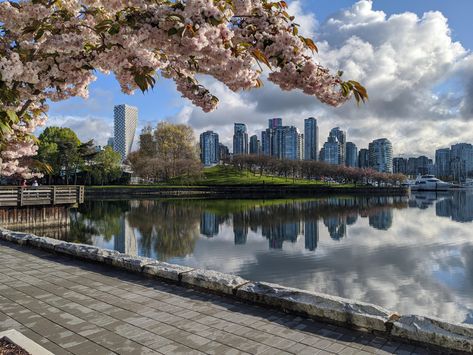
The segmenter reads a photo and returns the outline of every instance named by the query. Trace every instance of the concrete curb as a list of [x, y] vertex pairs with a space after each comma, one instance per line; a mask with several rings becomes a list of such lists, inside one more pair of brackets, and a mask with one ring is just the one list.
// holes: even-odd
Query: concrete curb
[[27, 352], [32, 355], [55, 355], [50, 352], [35, 342], [25, 336], [19, 332], [13, 329], [1, 332], [0, 332], [0, 339], [4, 338], [8, 339], [12, 343], [13, 343]]
[[370, 332], [376, 332], [403, 340], [412, 341], [456, 351], [473, 352], [473, 326], [449, 323], [442, 320], [414, 315], [399, 315], [375, 305], [314, 292], [310, 292], [263, 282], [251, 282], [238, 276], [212, 271], [165, 263], [152, 259], [127, 255], [111, 250], [103, 249], [88, 245], [64, 242], [49, 238], [40, 237], [26, 233], [13, 232], [0, 228], [0, 239], [22, 245], [28, 245], [48, 251], [68, 255], [85, 260], [108, 264], [115, 267], [168, 281], [203, 290], [233, 297], [238, 299], [276, 308], [344, 326], [360, 328]]

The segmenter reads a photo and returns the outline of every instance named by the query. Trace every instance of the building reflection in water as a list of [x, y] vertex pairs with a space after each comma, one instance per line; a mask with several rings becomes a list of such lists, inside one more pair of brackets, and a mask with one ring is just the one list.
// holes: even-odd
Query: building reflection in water
[[262, 228], [262, 235], [268, 239], [269, 247], [272, 249], [282, 249], [284, 241], [294, 243], [296, 242], [300, 233], [300, 222], [294, 222], [292, 223], [287, 223], [274, 225], [264, 226]]
[[114, 249], [122, 253], [134, 256], [138, 256], [138, 243], [134, 228], [130, 226], [128, 219], [127, 212], [121, 217], [121, 229], [119, 234], [114, 236]]
[[304, 231], [305, 245], [305, 249], [311, 251], [316, 251], [319, 238], [318, 220], [306, 220], [305, 225]]
[[384, 209], [377, 213], [376, 213], [369, 215], [369, 225], [376, 229], [381, 230], [388, 230], [392, 227], [393, 219], [393, 213], [392, 209]]
[[215, 236], [219, 234], [219, 223], [218, 218], [216, 214], [208, 211], [204, 211], [201, 215], [200, 224], [200, 234], [201, 234], [207, 237], [211, 237]]
[[327, 228], [330, 236], [333, 240], [337, 240], [338, 241], [342, 239], [346, 236], [347, 228], [346, 217], [343, 217], [336, 216], [332, 217], [327, 217], [323, 219], [323, 223]]
[[[227, 224], [232, 227], [234, 245], [247, 245], [249, 232], [267, 239], [269, 249], [282, 249], [285, 243], [295, 244], [300, 236], [304, 236], [304, 248], [310, 251], [315, 251], [319, 243], [319, 223], [323, 222], [331, 239], [339, 241], [346, 238], [348, 226], [356, 225], [359, 216], [369, 217], [369, 225], [373, 228], [384, 230], [391, 228], [393, 221], [393, 209], [407, 207], [407, 200], [402, 198], [368, 196], [366, 197], [334, 197], [309, 200], [257, 201], [227, 200], [223, 201], [207, 200], [177, 200], [90, 201], [71, 213], [71, 228], [56, 238], [90, 244], [95, 244], [102, 237], [101, 246], [110, 243], [117, 251], [132, 255], [156, 256], [164, 260], [175, 257], [182, 257], [193, 253], [198, 236], [215, 237], [222, 233], [222, 225]], [[438, 215], [452, 216], [453, 219], [461, 221], [473, 220], [473, 210], [461, 207], [471, 202], [471, 195], [463, 198], [446, 200], [438, 204], [437, 209]]]
[[450, 217], [454, 221], [464, 223], [473, 221], [473, 193], [455, 192], [449, 197], [440, 199], [436, 204], [436, 215], [440, 217]]

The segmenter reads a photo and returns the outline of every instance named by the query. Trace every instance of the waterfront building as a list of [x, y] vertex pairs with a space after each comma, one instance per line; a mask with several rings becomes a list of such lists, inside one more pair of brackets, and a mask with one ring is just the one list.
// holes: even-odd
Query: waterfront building
[[212, 131], [206, 131], [200, 135], [200, 147], [201, 153], [200, 155], [202, 163], [206, 166], [211, 166], [219, 163], [220, 159], [219, 144], [219, 138], [218, 134]]
[[221, 143], [219, 143], [219, 157], [220, 161], [227, 161], [230, 157], [230, 152], [228, 147]]
[[412, 157], [408, 159], [407, 164], [407, 174], [412, 176], [423, 175], [433, 173], [433, 161], [427, 157], [425, 156], [420, 156], [418, 157]]
[[340, 146], [340, 152], [338, 165], [345, 165], [346, 155], [346, 132], [345, 132], [338, 127], [335, 127], [330, 131], [329, 136], [331, 137], [335, 137], [337, 140]]
[[407, 174], [407, 164], [408, 162], [406, 158], [400, 157], [395, 157], [397, 158], [393, 158], [393, 171], [394, 173]]
[[319, 132], [316, 118], [311, 117], [304, 120], [304, 160], [318, 160], [319, 146], [318, 142], [319, 140]]
[[439, 177], [443, 178], [447, 178], [451, 176], [451, 151], [448, 147], [443, 149], [437, 149], [435, 153], [435, 162], [436, 176]]
[[283, 159], [294, 160], [301, 160], [303, 153], [303, 135], [301, 135], [296, 127], [292, 126], [287, 126], [277, 130], [282, 133], [283, 137], [282, 138], [282, 143], [281, 156]]
[[374, 141], [369, 144], [369, 166], [379, 172], [389, 173], [393, 173], [393, 154], [392, 145], [390, 141], [385, 138], [374, 140]]
[[473, 145], [465, 143], [460, 143], [451, 146], [451, 162], [452, 174], [455, 180], [460, 181], [465, 181], [467, 177], [473, 175]]
[[259, 155], [261, 152], [261, 146], [260, 141], [257, 136], [258, 135], [254, 135], [250, 137], [249, 149], [249, 153], [255, 155]]
[[234, 156], [239, 155], [243, 155], [248, 154], [248, 137], [247, 128], [246, 124], [240, 123], [236, 123], [234, 124], [233, 147], [233, 154]]
[[268, 120], [268, 128], [272, 129], [276, 129], [277, 128], [282, 127], [282, 118], [273, 118]]
[[264, 131], [262, 133], [261, 141], [261, 145], [262, 153], [267, 156], [275, 156], [274, 147], [278, 143], [273, 142], [275, 137], [276, 130], [282, 126], [282, 118], [273, 118], [268, 120], [268, 128]]
[[369, 150], [364, 148], [362, 149], [360, 149], [358, 155], [358, 167], [361, 168], [369, 168]]
[[119, 153], [120, 153], [122, 160], [125, 160], [132, 149], [138, 121], [138, 109], [134, 106], [124, 105], [118, 105], [114, 107], [114, 134], [113, 149]]
[[304, 138], [302, 134], [300, 134], [297, 128], [293, 126], [282, 126], [282, 119], [278, 118], [274, 118], [269, 120], [268, 128], [262, 133], [262, 154], [280, 159], [299, 160], [303, 158], [303, 144]]
[[356, 145], [352, 142], [347, 142], [346, 145], [346, 160], [345, 162], [347, 167], [357, 167], [358, 165], [358, 149]]
[[340, 164], [341, 149], [341, 145], [340, 144], [335, 136], [329, 136], [322, 149], [321, 148], [321, 153], [320, 160], [329, 164], [337, 165]]

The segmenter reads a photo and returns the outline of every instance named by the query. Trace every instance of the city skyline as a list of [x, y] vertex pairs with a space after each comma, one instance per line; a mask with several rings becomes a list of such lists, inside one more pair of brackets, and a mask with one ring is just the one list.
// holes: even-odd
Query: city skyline
[[[96, 82], [91, 85], [90, 100], [75, 99], [60, 103], [51, 103], [51, 125], [67, 126], [75, 130], [83, 141], [94, 137], [99, 145], [105, 145], [113, 120], [108, 108], [123, 101], [139, 108], [141, 119], [139, 130], [148, 123], [163, 120], [191, 125], [197, 131], [218, 130], [223, 143], [229, 146], [232, 138], [232, 122], [244, 121], [252, 131], [265, 128], [264, 119], [284, 115], [286, 124], [294, 126], [303, 131], [303, 117], [316, 116], [320, 121], [320, 136], [324, 138], [331, 127], [353, 127], [347, 133], [358, 147], [367, 146], [372, 136], [389, 138], [396, 148], [395, 156], [401, 154], [428, 155], [431, 159], [437, 146], [446, 148], [457, 142], [472, 142], [473, 135], [470, 128], [473, 113], [469, 88], [473, 77], [473, 55], [467, 50], [473, 48], [473, 42], [458, 17], [468, 13], [472, 6], [470, 2], [460, 0], [455, 2], [455, 6], [436, 0], [419, 3], [401, 1], [393, 3], [360, 1], [314, 2], [304, 0], [290, 2], [289, 11], [300, 19], [301, 30], [312, 36], [319, 47], [320, 61], [332, 65], [334, 70], [344, 70], [344, 77], [357, 79], [367, 87], [370, 98], [368, 103], [358, 108], [351, 102], [336, 110], [319, 104], [311, 97], [295, 92], [283, 92], [269, 83], [259, 90], [235, 93], [209, 79], [204, 79], [220, 99], [221, 107], [214, 113], [204, 114], [177, 95], [173, 84], [165, 79], [160, 79], [156, 88], [145, 95], [124, 96], [113, 77], [99, 74]], [[391, 56], [391, 52], [416, 53], [411, 56]], [[344, 32], [340, 29], [343, 25], [351, 29]], [[429, 126], [428, 130], [420, 129]]]

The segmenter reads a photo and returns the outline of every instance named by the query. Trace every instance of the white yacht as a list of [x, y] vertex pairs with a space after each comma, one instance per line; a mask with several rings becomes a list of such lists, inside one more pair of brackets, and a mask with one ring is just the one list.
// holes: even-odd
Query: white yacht
[[413, 185], [411, 185], [411, 190], [416, 191], [446, 191], [456, 187], [453, 184], [442, 181], [437, 178], [433, 175], [422, 175], [418, 176]]

